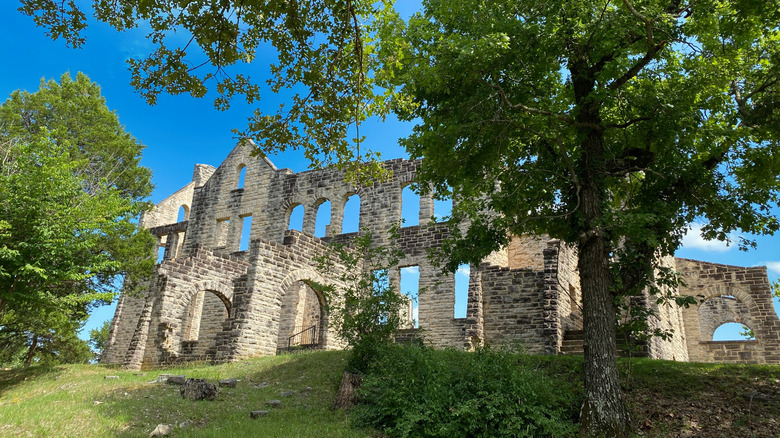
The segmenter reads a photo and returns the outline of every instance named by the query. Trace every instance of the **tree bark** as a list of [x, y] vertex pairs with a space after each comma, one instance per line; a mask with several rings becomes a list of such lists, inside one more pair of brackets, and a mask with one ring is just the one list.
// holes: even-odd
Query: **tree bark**
[[24, 365], [25, 369], [26, 368], [30, 366], [34, 357], [35, 351], [37, 347], [38, 341], [38, 336], [36, 333], [34, 336], [33, 334], [32, 342], [28, 350], [28, 352]]
[[616, 311], [610, 288], [610, 277], [609, 262], [603, 237], [596, 236], [579, 246], [579, 264], [583, 301], [584, 349], [584, 400], [581, 412], [581, 425], [590, 435], [597, 436], [622, 437], [628, 435], [630, 425], [629, 418], [622, 396], [616, 361]]
[[[588, 129], [582, 144], [584, 154], [580, 165], [581, 179], [580, 218], [578, 247], [579, 255], [578, 265], [582, 290], [584, 341], [584, 400], [581, 412], [581, 423], [584, 431], [592, 436], [624, 437], [629, 435], [630, 425], [628, 413], [622, 396], [616, 361], [616, 311], [611, 289], [610, 256], [610, 244], [607, 237], [603, 215], [606, 200], [605, 185], [606, 168], [605, 164], [603, 130]], [[581, 121], [596, 125], [600, 123], [598, 104], [585, 104], [581, 112]]]

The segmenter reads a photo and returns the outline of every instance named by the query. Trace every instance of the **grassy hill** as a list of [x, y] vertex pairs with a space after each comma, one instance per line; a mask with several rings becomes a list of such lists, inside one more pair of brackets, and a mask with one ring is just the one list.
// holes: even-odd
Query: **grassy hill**
[[[171, 436], [182, 437], [370, 437], [378, 434], [350, 427], [347, 414], [329, 409], [347, 359], [346, 352], [316, 352], [303, 354], [261, 358], [216, 366], [200, 365], [135, 373], [104, 366], [78, 365], [20, 370], [0, 370], [0, 437], [44, 436], [59, 437], [147, 437], [158, 424], [177, 425]], [[701, 437], [780, 437], [780, 366], [743, 366], [681, 363], [635, 359], [621, 362], [626, 392], [638, 436]], [[190, 401], [180, 398], [178, 386], [154, 382], [159, 374], [182, 374], [211, 381], [230, 378], [240, 379], [235, 388], [222, 388], [215, 401]], [[575, 391], [581, 380], [581, 356], [526, 357], [525, 363], [562, 382], [560, 391]], [[269, 410], [269, 416], [251, 420], [249, 413], [254, 410]], [[265, 406], [268, 400], [281, 400], [282, 407]]]

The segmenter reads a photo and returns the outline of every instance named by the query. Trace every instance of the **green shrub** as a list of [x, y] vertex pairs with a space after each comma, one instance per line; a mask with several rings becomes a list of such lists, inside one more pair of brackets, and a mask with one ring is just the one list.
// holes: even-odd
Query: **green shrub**
[[557, 385], [542, 372], [525, 365], [521, 354], [511, 350], [485, 349], [473, 353], [451, 350], [435, 350], [423, 347], [391, 345], [377, 352], [360, 389], [360, 400], [353, 412], [353, 419], [358, 426], [369, 426], [396, 437], [534, 437], [574, 435], [575, 421], [579, 401], [566, 385]]

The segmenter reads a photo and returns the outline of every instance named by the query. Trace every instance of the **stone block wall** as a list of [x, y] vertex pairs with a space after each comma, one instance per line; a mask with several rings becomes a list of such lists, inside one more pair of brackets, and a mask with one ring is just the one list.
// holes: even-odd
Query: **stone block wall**
[[[773, 306], [770, 286], [765, 267], [739, 267], [677, 258], [676, 262], [678, 270], [684, 274], [685, 286], [680, 288], [680, 293], [696, 297], [702, 304], [682, 310], [689, 358], [693, 361], [743, 363], [780, 363], [780, 322]], [[712, 335], [717, 327], [727, 322], [738, 322], [748, 325], [755, 333], [755, 341], [712, 341]]]

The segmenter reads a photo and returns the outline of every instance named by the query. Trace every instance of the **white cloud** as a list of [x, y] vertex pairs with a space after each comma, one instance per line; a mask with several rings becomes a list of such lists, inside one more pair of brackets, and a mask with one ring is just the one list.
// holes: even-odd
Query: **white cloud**
[[765, 263], [768, 270], [780, 275], [780, 261], [769, 261]]
[[467, 277], [471, 276], [470, 275], [470, 267], [468, 264], [464, 264], [459, 266], [456, 272], [456, 275], [461, 275]]
[[407, 266], [409, 267], [404, 267], [400, 268], [401, 272], [413, 275], [418, 275], [419, 273], [419, 267], [417, 266]]
[[[702, 225], [697, 223], [692, 223], [687, 233], [682, 240], [682, 247], [686, 249], [696, 249], [708, 252], [726, 252], [732, 249], [725, 241], [713, 240], [705, 240], [701, 235], [701, 231]], [[730, 235], [731, 240], [735, 240], [738, 236]]]

